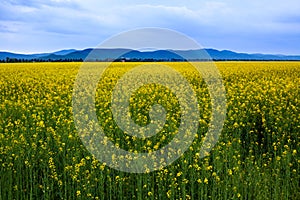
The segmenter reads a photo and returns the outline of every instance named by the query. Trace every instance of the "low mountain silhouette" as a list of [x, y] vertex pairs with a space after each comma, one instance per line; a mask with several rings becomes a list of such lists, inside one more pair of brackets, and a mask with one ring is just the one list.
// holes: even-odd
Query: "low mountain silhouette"
[[186, 50], [164, 50], [142, 51], [127, 49], [118, 48], [114, 49], [94, 49], [90, 48], [88, 49], [80, 50], [70, 49], [62, 50], [51, 53], [29, 54], [20, 54], [8, 52], [0, 52], [0, 60], [13, 59], [19, 59], [30, 60], [35, 59], [41, 61], [69, 60], [78, 60], [101, 61], [124, 60], [131, 60], [135, 61], [144, 60], [161, 60], [165, 61], [180, 60], [205, 60], [209, 59], [218, 60], [300, 60], [300, 55], [284, 55], [262, 54], [257, 54], [239, 53], [227, 50], [220, 51], [215, 49], [208, 49]]
[[70, 53], [76, 52], [78, 50], [74, 49], [64, 49], [66, 50], [62, 50], [54, 52], [53, 54], [58, 55], [66, 55]]

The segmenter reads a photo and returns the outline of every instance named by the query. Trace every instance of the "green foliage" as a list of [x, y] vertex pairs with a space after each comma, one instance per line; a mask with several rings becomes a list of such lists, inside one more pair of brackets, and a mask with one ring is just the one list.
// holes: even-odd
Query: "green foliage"
[[[110, 168], [96, 159], [85, 149], [75, 129], [72, 110], [72, 90], [75, 78], [81, 63], [44, 63], [0, 64], [0, 199], [174, 199], [300, 199], [300, 158], [299, 154], [300, 144], [300, 62], [222, 62], [216, 64], [223, 75], [227, 96], [227, 117], [221, 137], [209, 156], [199, 160], [199, 152], [201, 141], [207, 129], [210, 118], [209, 96], [205, 85], [195, 70], [184, 63], [166, 63], [182, 73], [197, 93], [200, 107], [199, 126], [197, 136], [188, 150], [176, 161], [162, 170], [141, 174], [133, 174], [121, 172]], [[171, 140], [176, 129], [180, 118], [180, 111], [176, 98], [170, 91], [166, 91], [167, 96], [164, 96], [163, 87], [150, 85], [137, 91], [132, 97], [131, 112], [135, 121], [141, 125], [149, 123], [148, 107], [155, 103], [161, 103], [168, 111], [168, 128], [150, 140], [138, 140], [123, 133], [115, 124], [109, 106], [110, 92], [121, 75], [140, 63], [114, 63], [97, 90], [96, 105], [99, 121], [115, 144], [119, 143], [119, 147], [140, 151], [150, 151], [160, 148]]]

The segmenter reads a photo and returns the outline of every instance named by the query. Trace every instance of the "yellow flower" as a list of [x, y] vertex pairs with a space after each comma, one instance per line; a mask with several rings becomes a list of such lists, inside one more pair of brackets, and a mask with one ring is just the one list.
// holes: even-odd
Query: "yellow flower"
[[208, 184], [208, 179], [206, 177], [204, 180], [205, 185], [206, 184]]
[[167, 197], [170, 198], [172, 193], [172, 192], [173, 191], [169, 190], [167, 192]]
[[278, 155], [276, 158], [277, 161], [280, 161], [281, 159], [280, 155], [279, 157]]
[[297, 150], [295, 148], [292, 153], [294, 155], [298, 154], [297, 153]]
[[178, 172], [177, 175], [177, 177], [180, 177], [182, 174], [182, 172]]

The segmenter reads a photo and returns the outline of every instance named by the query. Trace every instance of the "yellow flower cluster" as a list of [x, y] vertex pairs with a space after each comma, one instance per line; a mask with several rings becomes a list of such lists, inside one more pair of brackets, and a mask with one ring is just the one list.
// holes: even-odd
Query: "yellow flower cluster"
[[[199, 107], [199, 127], [192, 144], [182, 156], [170, 165], [157, 171], [140, 174], [126, 173], [110, 168], [107, 163], [102, 163], [86, 149], [79, 137], [73, 121], [72, 95], [75, 78], [82, 63], [24, 63], [0, 64], [0, 198], [5, 199], [120, 199], [192, 199], [297, 199], [300, 195], [299, 190], [300, 174], [300, 157], [299, 153], [300, 143], [300, 62], [217, 62], [216, 64], [222, 75], [226, 91], [227, 103], [227, 116], [222, 133], [217, 144], [207, 156], [200, 160], [199, 153], [204, 137], [208, 129], [211, 117], [211, 98], [206, 84], [196, 70], [188, 63], [181, 62], [175, 63], [158, 63], [167, 65], [182, 74], [196, 94]], [[174, 92], [165, 86], [157, 84], [148, 84], [139, 88], [130, 96], [130, 117], [138, 126], [145, 126], [151, 123], [151, 107], [159, 103], [166, 111], [166, 122], [156, 135], [148, 138], [140, 138], [132, 135], [118, 127], [111, 110], [111, 99], [114, 88], [120, 78], [132, 69], [146, 63], [112, 63], [99, 81], [95, 97], [95, 104], [98, 120], [106, 135], [118, 148], [137, 153], [139, 152], [148, 153], [160, 149], [172, 141], [178, 132], [182, 115], [186, 110], [181, 109], [179, 101]], [[99, 67], [103, 67], [103, 63], [98, 63]], [[86, 121], [91, 116], [86, 115]], [[160, 162], [167, 162], [163, 158]], [[174, 76], [174, 82], [178, 81]], [[114, 159], [119, 155], [113, 155]]]

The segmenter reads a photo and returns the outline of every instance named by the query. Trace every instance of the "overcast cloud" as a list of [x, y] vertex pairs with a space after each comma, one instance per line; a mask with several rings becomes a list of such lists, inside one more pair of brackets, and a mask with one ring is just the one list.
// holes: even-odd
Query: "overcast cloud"
[[152, 0], [126, 0], [51, 0], [47, 1], [37, 0], [2, 0], [0, 6], [0, 51], [8, 51], [28, 53], [35, 52], [47, 52], [70, 48], [82, 49], [96, 46], [104, 40], [120, 32], [136, 28], [151, 27], [169, 28], [183, 33], [193, 38], [202, 46], [207, 48], [226, 49], [242, 52], [276, 53], [291, 54], [300, 54], [300, 4], [298, 0], [291, 0], [281, 1], [253, 0], [241, 1], [235, 0], [221, 1], [191, 0], [187, 1], [169, 0], [164, 1]]

